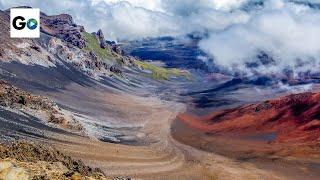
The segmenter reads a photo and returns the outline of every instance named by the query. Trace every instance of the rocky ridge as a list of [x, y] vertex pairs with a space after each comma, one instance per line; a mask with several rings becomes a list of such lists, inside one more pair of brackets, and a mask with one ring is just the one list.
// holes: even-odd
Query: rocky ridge
[[65, 41], [72, 44], [73, 45], [78, 47], [81, 49], [85, 47], [86, 47], [86, 43], [81, 33], [85, 31], [84, 27], [75, 24], [72, 17], [71, 16], [67, 14], [63, 14], [51, 16], [47, 16], [46, 14], [42, 13], [41, 16], [41, 32], [56, 37]]
[[[9, 15], [9, 10], [3, 11], [0, 10], [0, 39], [2, 43], [0, 46], [0, 62], [16, 62], [28, 65], [39, 65], [45, 67], [64, 67], [68, 69], [70, 65], [91, 78], [98, 80], [106, 77], [119, 78], [127, 83], [130, 83], [126, 76], [128, 74], [123, 72], [137, 72], [151, 74], [152, 79], [159, 76], [153, 74], [168, 74], [171, 76], [186, 76], [177, 69], [168, 69], [160, 67], [155, 67], [134, 57], [125, 55], [121, 47], [115, 42], [106, 40], [101, 29], [92, 33], [87, 33], [83, 26], [75, 24], [72, 17], [68, 14], [64, 14], [49, 16], [41, 11], [41, 31], [39, 39], [14, 39], [10, 38], [9, 29], [10, 20]], [[151, 73], [144, 70], [146, 69], [152, 71]], [[168, 78], [155, 79], [159, 80], [168, 79]]]
[[[2, 62], [8, 62], [17, 61], [24, 64], [33, 65], [39, 65], [47, 67], [54, 67], [66, 63], [70, 64], [87, 75], [96, 79], [102, 76], [123, 75], [123, 70], [124, 66], [137, 67], [134, 62], [136, 59], [129, 56], [124, 56], [117, 52], [121, 52], [116, 45], [112, 46], [107, 43], [101, 30], [96, 33], [87, 33], [83, 26], [75, 24], [72, 17], [68, 14], [64, 14], [49, 16], [42, 12], [41, 13], [41, 34], [39, 39], [14, 39], [10, 38], [9, 32], [9, 10], [3, 11], [0, 10], [0, 33], [1, 31], [0, 39], [2, 43], [0, 46], [0, 57]], [[93, 36], [94, 38], [86, 36], [88, 34]], [[98, 43], [98, 47], [94, 45]]]

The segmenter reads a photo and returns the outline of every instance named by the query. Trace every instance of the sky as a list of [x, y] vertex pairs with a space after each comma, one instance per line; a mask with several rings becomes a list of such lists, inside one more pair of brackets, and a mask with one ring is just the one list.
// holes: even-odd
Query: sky
[[[0, 0], [0, 8], [4, 9], [15, 6], [26, 5], [39, 8], [49, 15], [64, 13], [71, 14], [77, 24], [84, 25], [86, 30], [90, 32], [102, 29], [106, 37], [113, 40], [134, 40], [150, 37], [173, 36], [177, 37], [196, 32], [207, 35], [200, 41], [199, 47], [214, 59], [215, 64], [231, 72], [243, 72], [247, 74], [262, 73], [276, 73], [285, 70], [293, 70], [297, 75], [301, 72], [315, 71], [319, 68], [320, 58], [320, 9], [312, 8], [306, 3], [320, 3], [320, 0], [125, 0], [67, 0], [61, 1], [39, 0]], [[257, 62], [257, 56], [263, 52], [272, 57], [275, 65], [258, 64], [254, 69], [246, 67], [248, 63]], [[264, 5], [245, 9], [246, 4], [263, 1]]]

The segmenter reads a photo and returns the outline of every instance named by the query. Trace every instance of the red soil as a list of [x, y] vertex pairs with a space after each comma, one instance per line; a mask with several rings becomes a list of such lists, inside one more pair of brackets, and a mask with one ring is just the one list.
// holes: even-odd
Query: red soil
[[307, 142], [320, 141], [320, 93], [304, 93], [300, 94], [295, 94], [263, 102], [258, 104], [254, 104], [243, 106], [237, 108], [220, 111], [204, 116], [199, 117], [188, 114], [181, 114], [177, 117], [191, 128], [199, 130], [210, 134], [221, 135], [233, 135], [246, 136], [248, 137], [258, 135], [268, 134], [270, 133], [275, 135], [275, 138], [271, 141], [278, 142]]

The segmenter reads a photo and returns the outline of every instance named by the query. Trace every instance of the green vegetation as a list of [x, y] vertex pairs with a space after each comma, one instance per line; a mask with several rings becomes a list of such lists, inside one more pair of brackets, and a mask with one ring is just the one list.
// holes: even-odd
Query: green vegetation
[[92, 51], [96, 53], [96, 55], [103, 59], [113, 59], [112, 53], [106, 49], [101, 48], [99, 43], [95, 36], [87, 32], [83, 32], [82, 34], [87, 43], [87, 48], [86, 46], [85, 50], [90, 51]]
[[[183, 76], [191, 80], [191, 76], [189, 72], [180, 70], [175, 68], [165, 68], [150, 64], [151, 63], [144, 62], [137, 60], [135, 62], [137, 66], [139, 66], [144, 69], [147, 70], [151, 71], [152, 75], [151, 75], [153, 79], [160, 80], [167, 80], [172, 76], [180, 77]], [[122, 64], [121, 58], [122, 57], [118, 55], [110, 51], [111, 50], [101, 48], [99, 43], [95, 36], [94, 35], [87, 32], [83, 32], [82, 34], [87, 43], [87, 45], [84, 50], [96, 52], [95, 53], [96, 55], [102, 59], [107, 60], [112, 60], [116, 61], [120, 64]]]
[[160, 80], [167, 80], [171, 77], [169, 76], [184, 76], [189, 79], [191, 79], [191, 76], [189, 72], [180, 70], [175, 68], [165, 68], [153, 65], [149, 63], [136, 60], [135, 62], [136, 64], [137, 65], [146, 70], [147, 70], [151, 71], [152, 75], [151, 75], [153, 79]]

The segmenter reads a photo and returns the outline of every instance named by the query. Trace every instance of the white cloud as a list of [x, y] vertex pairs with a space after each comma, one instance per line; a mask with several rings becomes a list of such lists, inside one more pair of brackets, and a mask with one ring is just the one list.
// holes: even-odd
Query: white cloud
[[[137, 39], [146, 37], [169, 36], [177, 36], [182, 35], [196, 31], [218, 30], [223, 29], [231, 24], [245, 21], [247, 17], [246, 13], [241, 12], [229, 13], [223, 10], [237, 7], [247, 0], [81, 0], [77, 1], [75, 0], [55, 1], [45, 0], [41, 1], [35, 0], [26, 1], [22, 0], [16, 0], [12, 1], [0, 0], [0, 3], [6, 8], [17, 6], [26, 5], [34, 7], [39, 7], [44, 13], [51, 14], [67, 13], [73, 16], [77, 23], [85, 26], [88, 31], [95, 31], [100, 28], [103, 30], [107, 38], [114, 39]], [[223, 11], [217, 10], [222, 8]]]
[[127, 2], [131, 4], [132, 6], [139, 7], [154, 11], [158, 11], [163, 12], [162, 6], [161, 4], [161, 0], [91, 0], [93, 4], [94, 4], [98, 3], [102, 1], [108, 4], [116, 4], [122, 2]]
[[100, 24], [110, 38], [133, 39], [156, 36], [173, 35], [178, 34], [180, 30], [177, 25], [178, 23], [177, 19], [164, 13], [147, 10], [143, 8], [139, 8], [135, 7], [130, 4], [125, 2], [123, 2], [112, 5], [108, 10], [104, 10], [103, 14], [104, 14], [104, 18], [100, 20]]
[[242, 5], [248, 1], [249, 0], [212, 0], [212, 1], [214, 5], [215, 9], [222, 10], [229, 10], [240, 7]]
[[248, 72], [246, 65], [249, 62], [257, 62], [256, 56], [262, 51], [265, 52], [275, 60], [277, 66], [260, 66], [257, 72], [264, 73], [271, 73], [280, 72], [284, 69], [290, 69], [295, 71], [296, 73], [306, 71], [318, 70], [320, 62], [320, 45], [319, 47], [320, 38], [319, 34], [320, 30], [320, 15], [319, 11], [297, 5], [290, 3], [284, 3], [279, 0], [275, 1], [271, 0], [268, 4], [265, 9], [255, 12], [251, 16], [248, 22], [234, 25], [224, 31], [212, 32], [208, 38], [200, 42], [200, 47], [213, 56], [217, 64], [231, 70], [242, 70]]

